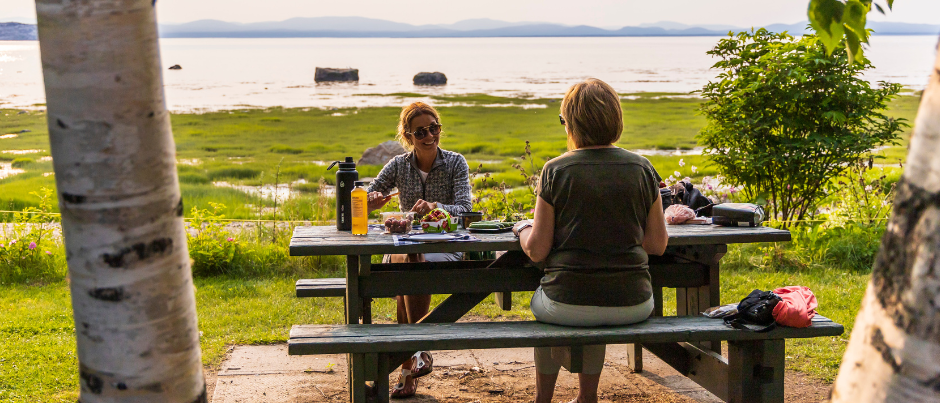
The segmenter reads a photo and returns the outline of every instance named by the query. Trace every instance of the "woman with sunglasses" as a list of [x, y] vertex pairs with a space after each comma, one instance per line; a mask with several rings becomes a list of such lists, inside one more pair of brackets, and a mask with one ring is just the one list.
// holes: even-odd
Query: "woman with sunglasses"
[[[545, 274], [531, 300], [530, 307], [537, 321], [569, 326], [625, 325], [645, 320], [653, 310], [652, 288], [648, 268], [648, 254], [662, 255], [668, 240], [659, 189], [660, 176], [646, 158], [613, 145], [620, 137], [623, 127], [620, 97], [608, 84], [596, 79], [589, 79], [570, 87], [561, 104], [561, 122], [565, 127], [570, 151], [546, 163], [541, 173], [533, 221], [522, 221], [513, 228], [525, 253], [535, 262], [544, 262]], [[560, 367], [570, 367], [571, 354], [568, 348], [535, 348], [536, 386], [536, 403], [550, 403]], [[583, 347], [578, 397], [571, 403], [596, 403], [598, 386], [605, 356], [604, 344]]]
[[[419, 218], [436, 208], [442, 208], [452, 215], [471, 210], [471, 189], [469, 179], [469, 166], [461, 154], [439, 148], [442, 131], [439, 114], [434, 108], [424, 103], [416, 102], [403, 108], [399, 120], [397, 139], [409, 152], [395, 157], [387, 163], [369, 187], [369, 210], [382, 208], [392, 197], [386, 194], [394, 188], [398, 187], [401, 210], [415, 212]], [[418, 352], [402, 365], [401, 374], [391, 393], [391, 397], [398, 398], [413, 396], [418, 388], [416, 379], [431, 372], [433, 360], [429, 352]], [[431, 295], [405, 295], [397, 297], [397, 323], [415, 323], [429, 312]], [[453, 253], [436, 253], [413, 255], [388, 255], [382, 260], [386, 263], [452, 261], [460, 260], [463, 256]]]

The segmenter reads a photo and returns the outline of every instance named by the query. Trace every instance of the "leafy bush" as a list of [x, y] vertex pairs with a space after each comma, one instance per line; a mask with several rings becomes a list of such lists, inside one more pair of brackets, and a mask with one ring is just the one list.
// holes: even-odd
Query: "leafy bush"
[[192, 271], [194, 276], [207, 276], [229, 274], [232, 270], [232, 264], [239, 252], [240, 246], [235, 240], [234, 235], [225, 229], [224, 215], [219, 212], [224, 209], [224, 205], [210, 202], [212, 210], [192, 208], [190, 225], [191, 229], [188, 233], [188, 242], [189, 254], [192, 261]]
[[12, 164], [11, 164], [13, 168], [22, 168], [35, 162], [36, 161], [31, 158], [27, 158], [23, 157], [24, 158], [15, 158], [12, 162]]
[[880, 88], [873, 88], [859, 75], [873, 66], [867, 62], [848, 65], [844, 48], [829, 56], [816, 36], [808, 35], [796, 40], [785, 33], [778, 34], [761, 29], [751, 32], [743, 32], [721, 40], [708, 54], [722, 58], [713, 67], [723, 70], [717, 81], [708, 83], [701, 92], [707, 100], [700, 109], [709, 123], [697, 136], [719, 172], [732, 185], [740, 187], [751, 200], [767, 200], [772, 215], [782, 220], [801, 219], [817, 205], [830, 178], [839, 176], [849, 164], [874, 147], [897, 143], [898, 136], [905, 124], [902, 119], [891, 119], [884, 114], [890, 100], [902, 89], [899, 84], [880, 82]]
[[38, 208], [28, 207], [15, 214], [11, 231], [4, 231], [0, 240], [0, 284], [42, 282], [58, 281], [65, 277], [66, 267], [63, 248], [56, 240], [52, 230], [59, 218], [51, 213], [52, 209], [53, 191], [47, 188], [41, 188], [40, 192], [30, 192], [41, 200]]

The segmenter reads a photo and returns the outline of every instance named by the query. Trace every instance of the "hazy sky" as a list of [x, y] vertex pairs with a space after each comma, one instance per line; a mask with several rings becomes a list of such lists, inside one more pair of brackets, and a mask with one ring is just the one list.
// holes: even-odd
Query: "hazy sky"
[[[805, 20], [808, 0], [569, 0], [439, 0], [435, 2], [406, 2], [383, 0], [358, 0], [336, 1], [311, 0], [157, 0], [158, 20], [163, 23], [177, 23], [203, 19], [214, 19], [237, 22], [277, 21], [295, 17], [340, 16], [361, 16], [417, 24], [451, 23], [470, 18], [488, 18], [507, 21], [534, 21], [616, 27], [661, 21], [672, 21], [690, 24], [726, 24], [744, 27], [781, 23], [792, 23]], [[940, 24], [940, 0], [897, 0], [894, 12], [885, 17], [875, 12], [869, 15], [872, 20]], [[35, 18], [34, 0], [0, 0], [0, 21]], [[884, 5], [886, 0], [875, 0]]]

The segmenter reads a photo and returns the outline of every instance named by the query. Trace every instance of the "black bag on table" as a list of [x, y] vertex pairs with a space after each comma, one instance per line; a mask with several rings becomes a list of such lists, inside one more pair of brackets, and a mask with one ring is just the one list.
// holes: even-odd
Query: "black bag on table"
[[[660, 188], [661, 197], [662, 197], [664, 211], [669, 205], [676, 204], [683, 204], [697, 211], [702, 208], [712, 204], [710, 200], [702, 194], [699, 190], [694, 188], [693, 184], [683, 180], [669, 187]], [[697, 214], [697, 216], [702, 216], [702, 214]]]
[[[734, 328], [756, 332], [766, 332], [772, 330], [776, 324], [773, 314], [774, 306], [783, 299], [771, 291], [762, 291], [756, 288], [738, 304], [738, 313], [727, 317], [723, 318], [725, 324]], [[761, 327], [755, 329], [745, 326], [748, 325], [756, 325]]]

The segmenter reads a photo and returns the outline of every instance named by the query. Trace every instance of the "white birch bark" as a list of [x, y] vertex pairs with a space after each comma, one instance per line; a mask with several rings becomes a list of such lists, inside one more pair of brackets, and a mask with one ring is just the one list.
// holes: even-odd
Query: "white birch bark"
[[152, 0], [37, 0], [38, 26], [47, 103], [50, 138], [68, 262], [76, 332], [82, 402], [206, 402], [205, 384], [202, 368], [192, 279], [182, 216], [182, 205], [175, 164], [175, 148], [164, 100], [155, 13]]
[[938, 53], [933, 72], [922, 98], [915, 123], [906, 166], [895, 202], [894, 210], [873, 269], [873, 273], [832, 393], [832, 402], [940, 402], [940, 53]]

